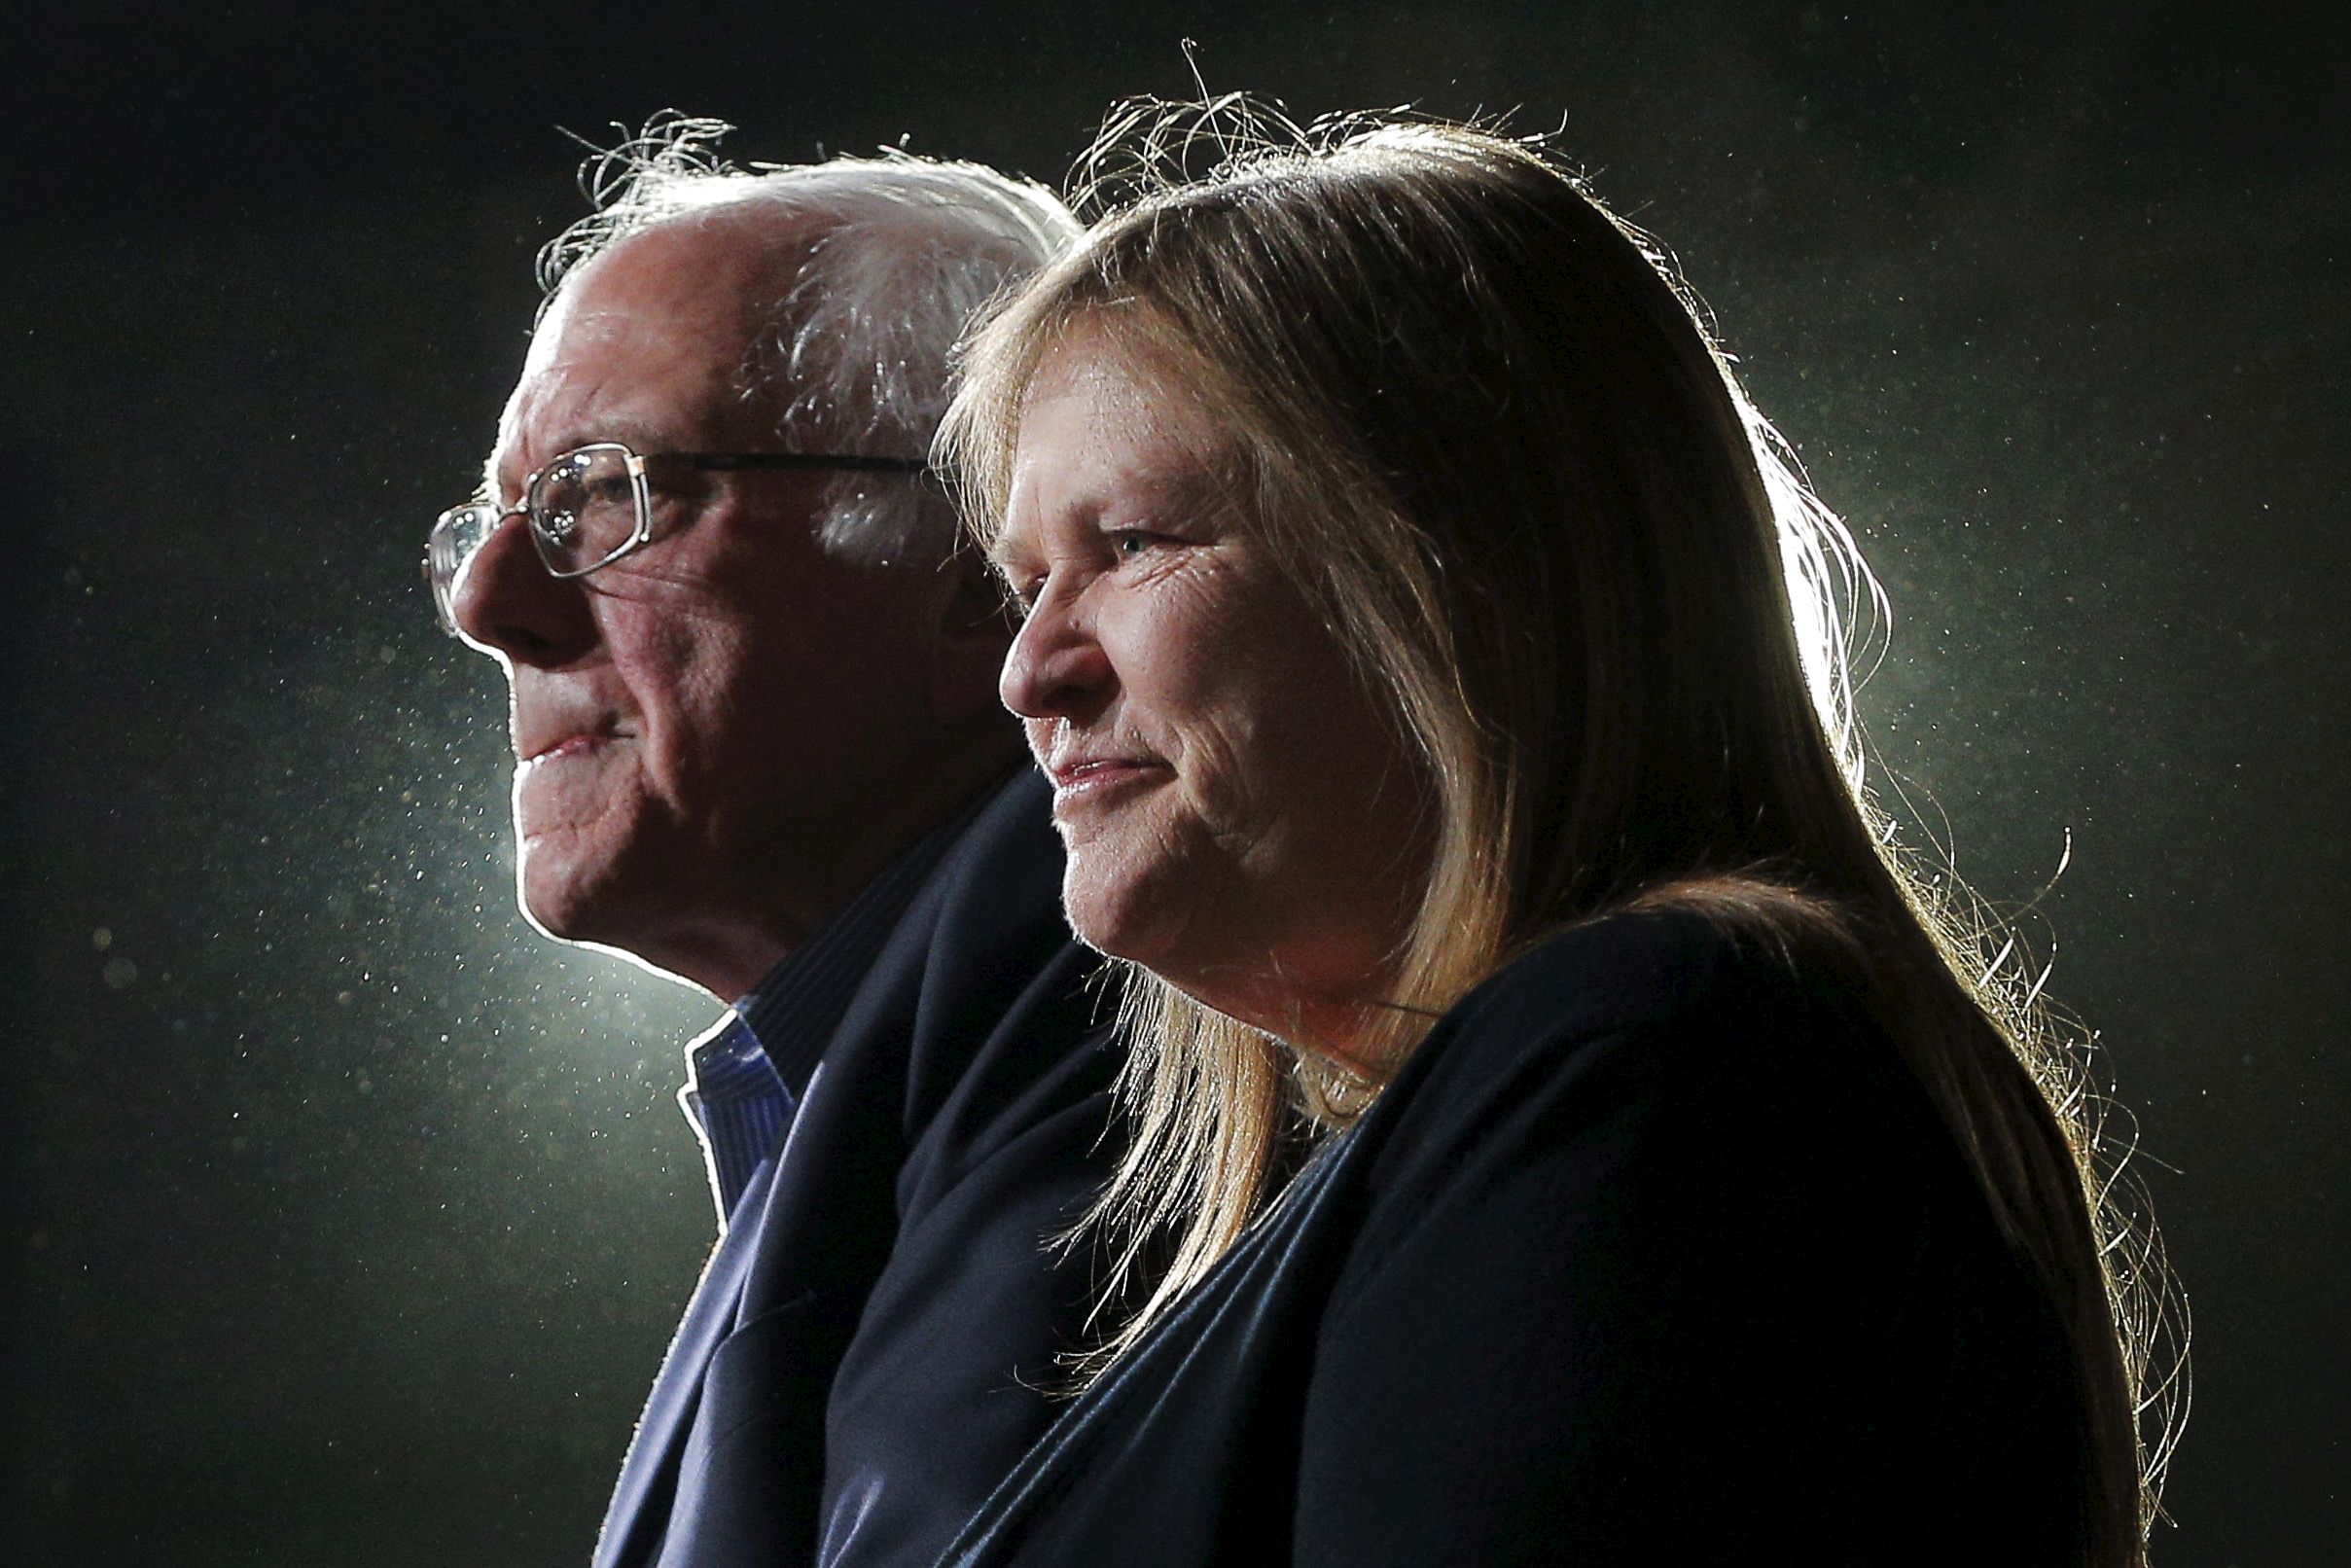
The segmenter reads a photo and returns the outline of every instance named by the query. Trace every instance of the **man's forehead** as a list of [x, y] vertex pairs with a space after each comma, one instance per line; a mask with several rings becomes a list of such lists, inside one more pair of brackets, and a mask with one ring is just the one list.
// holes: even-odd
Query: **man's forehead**
[[592, 440], [714, 439], [744, 414], [743, 370], [753, 339], [769, 326], [773, 299], [788, 291], [792, 267], [778, 264], [775, 235], [745, 233], [738, 225], [696, 221], [666, 225], [619, 242], [566, 278], [538, 326], [501, 420], [490, 474], [511, 480], [566, 447]]
[[583, 266], [563, 283], [534, 336], [524, 368], [525, 376], [564, 356], [595, 352], [617, 343], [638, 355], [707, 358], [714, 350], [734, 361], [770, 314], [774, 298], [789, 290], [793, 272], [733, 225], [676, 223], [628, 237]]

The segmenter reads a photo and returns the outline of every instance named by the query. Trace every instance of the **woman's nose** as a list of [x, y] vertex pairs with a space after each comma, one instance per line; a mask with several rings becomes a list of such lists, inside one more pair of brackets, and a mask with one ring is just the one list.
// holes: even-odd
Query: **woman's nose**
[[1097, 637], [1076, 604], [1049, 589], [1028, 614], [1009, 649], [999, 684], [1000, 699], [1011, 712], [1025, 719], [1083, 718], [1100, 703], [1115, 683], [1115, 671]]

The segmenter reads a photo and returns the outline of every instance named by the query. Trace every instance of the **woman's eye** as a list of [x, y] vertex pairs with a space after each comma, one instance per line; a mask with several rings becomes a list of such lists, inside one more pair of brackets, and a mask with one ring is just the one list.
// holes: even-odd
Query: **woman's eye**
[[[1169, 543], [1166, 536], [1144, 529], [1107, 529], [1101, 534], [1102, 546], [1112, 562], [1121, 563], [1154, 554]], [[1049, 589], [1053, 573], [1030, 570], [1017, 573], [1000, 567], [1008, 606], [1022, 618], [1034, 609]], [[1084, 582], [1105, 568], [1099, 555], [1089, 564], [1075, 556], [1066, 564], [1077, 573], [1078, 591], [1083, 591]]]

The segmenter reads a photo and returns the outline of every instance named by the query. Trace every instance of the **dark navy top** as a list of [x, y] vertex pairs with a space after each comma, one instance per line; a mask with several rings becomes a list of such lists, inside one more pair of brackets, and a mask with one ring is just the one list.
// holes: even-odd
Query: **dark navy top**
[[1328, 1148], [1208, 1277], [1069, 1410], [985, 1505], [942, 1561], [980, 1564], [1284, 1565], [1827, 1563], [2060, 1563], [2076, 1560], [2080, 1427], [2067, 1352], [2051, 1312], [1999, 1239], [1986, 1202], [1925, 1096], [1836, 975], [1730, 939], [1692, 915], [1616, 916], [1559, 936], [1506, 969], [1449, 1014], [1364, 1119]]

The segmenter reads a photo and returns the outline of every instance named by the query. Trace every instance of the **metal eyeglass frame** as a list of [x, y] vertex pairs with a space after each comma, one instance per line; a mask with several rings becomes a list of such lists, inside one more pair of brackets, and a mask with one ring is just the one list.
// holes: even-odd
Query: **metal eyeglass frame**
[[[656, 461], [680, 462], [702, 471], [774, 470], [828, 470], [926, 475], [933, 471], [925, 460], [866, 454], [671, 451], [640, 454], [623, 442], [591, 442], [564, 451], [523, 479], [517, 505], [501, 508], [487, 501], [470, 502], [441, 513], [429, 532], [422, 568], [441, 629], [452, 636], [461, 636], [454, 618], [454, 591], [463, 569], [510, 517], [524, 516], [541, 564], [556, 580], [580, 579], [603, 568], [652, 542], [652, 511], [646, 465]], [[550, 523], [540, 489], [543, 479], [588, 455], [618, 452], [630, 481], [633, 521], [628, 537], [591, 564], [566, 568], [557, 563], [562, 542]], [[469, 547], [463, 537], [469, 523], [475, 530]]]

